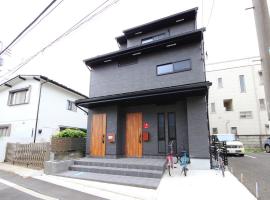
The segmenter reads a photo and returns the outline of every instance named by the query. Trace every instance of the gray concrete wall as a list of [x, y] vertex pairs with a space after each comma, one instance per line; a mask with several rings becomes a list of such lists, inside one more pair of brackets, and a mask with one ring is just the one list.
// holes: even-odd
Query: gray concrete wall
[[[170, 48], [149, 54], [139, 55], [137, 64], [119, 67], [117, 62], [107, 63], [100, 67], [95, 68], [91, 72], [90, 93], [90, 97], [95, 97], [130, 92], [150, 89], [166, 87], [184, 84], [187, 84], [205, 81], [205, 76], [201, 52], [201, 43], [194, 43], [188, 45]], [[156, 71], [156, 66], [162, 64], [184, 60], [185, 59], [191, 59], [192, 70], [176, 73], [157, 76]]]
[[185, 21], [187, 22], [182, 22], [173, 26], [157, 30], [150, 32], [144, 33], [146, 34], [141, 34], [137, 36], [130, 38], [127, 41], [127, 47], [131, 47], [141, 45], [141, 40], [145, 38], [146, 38], [160, 34], [165, 33], [165, 35], [166, 37], [178, 35], [183, 33], [195, 30], [195, 21]]
[[189, 148], [190, 152], [190, 156], [196, 158], [209, 158], [209, 142], [208, 138], [209, 134], [208, 126], [207, 111], [207, 107], [206, 98], [202, 96], [198, 96], [200, 97], [191, 97], [187, 98], [187, 114], [188, 128]]
[[245, 148], [264, 148], [264, 143], [268, 137], [270, 137], [269, 135], [239, 135], [237, 136], [239, 140], [243, 143]]

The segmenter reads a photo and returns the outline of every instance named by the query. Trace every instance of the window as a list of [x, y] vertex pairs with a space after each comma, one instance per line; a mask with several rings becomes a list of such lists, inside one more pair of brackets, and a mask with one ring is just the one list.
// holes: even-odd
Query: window
[[118, 66], [121, 67], [130, 65], [137, 64], [138, 60], [139, 59], [135, 56], [130, 57], [124, 58], [118, 61]]
[[260, 110], [266, 110], [265, 100], [263, 99], [259, 99]]
[[157, 116], [158, 124], [157, 122], [158, 126], [158, 152], [161, 153], [166, 153], [166, 149], [165, 134], [165, 114], [163, 113], [158, 113]]
[[243, 111], [241, 112], [240, 113], [240, 119], [252, 119], [252, 111]]
[[9, 93], [8, 105], [17, 105], [29, 103], [29, 97], [30, 95], [29, 88], [26, 88], [22, 89], [11, 91]]
[[169, 141], [174, 140], [176, 140], [176, 124], [175, 113], [171, 112], [169, 113], [168, 114], [168, 131]]
[[233, 104], [232, 99], [225, 99], [224, 101], [223, 99], [224, 108], [225, 106], [225, 111], [232, 111], [233, 109]]
[[67, 100], [67, 110], [68, 110], [76, 112], [77, 110], [77, 108], [74, 102], [69, 100]]
[[237, 135], [238, 134], [237, 131], [237, 127], [231, 127], [231, 133]]
[[141, 41], [142, 44], [144, 44], [155, 41], [155, 40], [159, 40], [165, 37], [166, 35], [167, 34], [164, 33], [160, 34], [153, 36], [145, 38], [144, 37]]
[[218, 88], [223, 88], [223, 85], [222, 78], [218, 78]]
[[212, 128], [212, 133], [214, 134], [218, 134], [218, 129], [216, 128]]
[[161, 75], [173, 73], [184, 71], [191, 70], [191, 61], [189, 60], [184, 60], [182, 61], [171, 63], [160, 65], [157, 66], [157, 75]]
[[244, 75], [240, 75], [239, 77], [240, 85], [240, 91], [241, 93], [245, 93], [246, 92], [245, 79]]
[[261, 71], [258, 72], [259, 78], [259, 84], [262, 85], [263, 85], [263, 72]]
[[10, 135], [10, 125], [0, 125], [0, 137], [9, 137]]
[[216, 112], [215, 103], [211, 103], [211, 113], [215, 113]]

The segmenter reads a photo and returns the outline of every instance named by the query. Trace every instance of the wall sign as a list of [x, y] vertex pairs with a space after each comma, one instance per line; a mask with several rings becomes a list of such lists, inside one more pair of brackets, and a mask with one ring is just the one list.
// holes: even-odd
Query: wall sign
[[146, 122], [144, 122], [143, 127], [144, 129], [148, 129], [149, 128], [149, 124]]

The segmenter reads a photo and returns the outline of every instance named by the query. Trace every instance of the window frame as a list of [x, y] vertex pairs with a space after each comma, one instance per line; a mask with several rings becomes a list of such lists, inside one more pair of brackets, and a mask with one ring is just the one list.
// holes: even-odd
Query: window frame
[[[231, 127], [231, 133], [237, 135], [238, 135], [238, 127]], [[233, 133], [233, 129], [237, 130], [236, 131], [236, 133]]]
[[[8, 100], [7, 105], [9, 106], [13, 106], [22, 105], [29, 104], [30, 102], [30, 96], [31, 90], [31, 86], [23, 88], [22, 88], [9, 91]], [[26, 91], [25, 100], [23, 103], [12, 104], [11, 99], [12, 101], [12, 95], [17, 94], [15, 93], [24, 92], [22, 91]]]
[[[211, 113], [216, 113], [216, 107], [215, 102], [211, 102], [213, 103], [210, 103], [210, 109]], [[214, 105], [213, 107], [211, 106]], [[213, 108], [214, 108], [214, 109], [213, 110]]]
[[[166, 37], [166, 32], [165, 32], [151, 36], [147, 37], [141, 39], [141, 43], [142, 45], [147, 44], [153, 42], [157, 40], [160, 40]], [[143, 42], [148, 40], [152, 40], [148, 42]], [[162, 37], [158, 39], [159, 36], [164, 36]]]
[[[166, 152], [166, 116], [164, 112], [161, 112], [157, 113], [157, 132], [158, 148], [158, 153], [163, 154], [167, 153]], [[162, 123], [163, 125], [163, 134], [164, 132], [162, 139], [159, 134], [160, 133], [159, 130], [160, 130], [159, 126], [160, 128], [159, 117], [161, 114], [163, 117]], [[164, 147], [164, 151], [159, 150], [161, 149], [160, 142], [161, 142], [163, 141], [165, 146]]]
[[[242, 119], [253, 119], [253, 115], [252, 111], [240, 111], [239, 114], [239, 118]], [[241, 113], [245, 113], [243, 112], [247, 113], [248, 112], [252, 113], [250, 115], [250, 117], [241, 118], [243, 117], [241, 117]]]
[[[77, 106], [76, 106], [74, 101], [68, 100], [67, 101], [67, 109], [68, 111], [77, 112]], [[70, 110], [69, 107], [71, 104], [71, 108]], [[72, 106], [73, 104], [74, 106], [75, 107]], [[76, 109], [71, 109], [74, 108]]]
[[[239, 79], [240, 89], [240, 93], [246, 93], [246, 85], [245, 76], [243, 75], [239, 75]], [[242, 80], [241, 78], [242, 76]]]
[[[171, 74], [182, 72], [189, 71], [193, 70], [192, 69], [192, 63], [191, 59], [183, 59], [183, 60], [172, 62], [170, 62], [162, 64], [156, 65], [156, 74], [157, 76], [161, 76]], [[190, 65], [190, 67], [182, 70], [178, 70], [176, 71], [174, 67], [175, 62], [176, 63], [184, 62], [187, 61], [188, 61]], [[158, 72], [158, 68], [162, 66], [166, 66], [164, 65], [172, 65], [172, 72], [165, 73], [159, 74]]]
[[[218, 89], [222, 89], [223, 87], [223, 78], [222, 77], [218, 77], [217, 81], [218, 80], [217, 86], [218, 84]], [[221, 82], [218, 81], [221, 80]], [[221, 84], [220, 85], [220, 83], [221, 83]]]
[[[213, 135], [217, 135], [218, 133], [218, 128], [214, 127], [212, 127], [212, 133]], [[214, 132], [214, 129], [216, 129], [216, 132]]]
[[0, 138], [3, 137], [10, 137], [11, 129], [11, 124], [0, 124], [0, 129], [4, 129], [7, 128], [7, 134], [5, 135], [0, 134]]

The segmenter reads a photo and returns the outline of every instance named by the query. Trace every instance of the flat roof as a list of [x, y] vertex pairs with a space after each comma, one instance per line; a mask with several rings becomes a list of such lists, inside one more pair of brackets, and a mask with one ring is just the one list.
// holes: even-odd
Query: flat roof
[[134, 56], [152, 51], [156, 49], [159, 49], [171, 47], [170, 45], [177, 46], [193, 42], [198, 42], [202, 40], [203, 38], [203, 34], [204, 28], [200, 29], [196, 30], [190, 31], [180, 34], [166, 38], [160, 40], [147, 43], [136, 46], [123, 49], [106, 54], [105, 54], [91, 58], [84, 60], [85, 64], [94, 68], [95, 67], [99, 64], [115, 61], [123, 57], [130, 56]]

